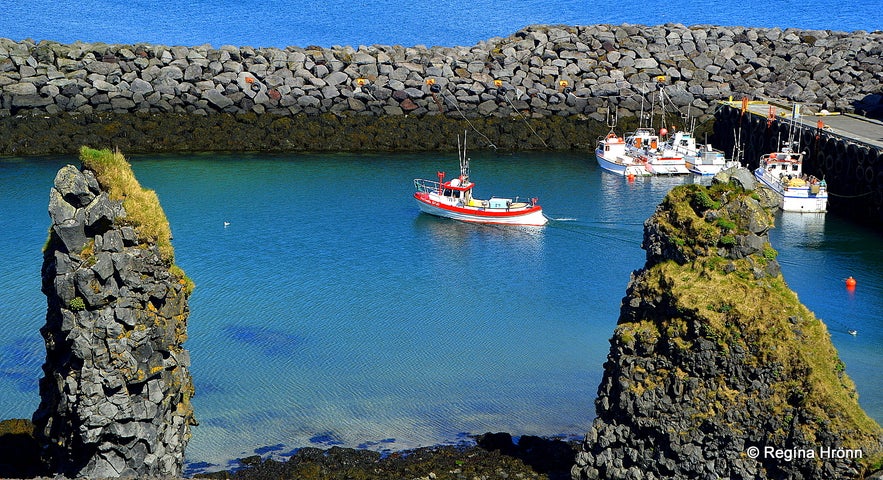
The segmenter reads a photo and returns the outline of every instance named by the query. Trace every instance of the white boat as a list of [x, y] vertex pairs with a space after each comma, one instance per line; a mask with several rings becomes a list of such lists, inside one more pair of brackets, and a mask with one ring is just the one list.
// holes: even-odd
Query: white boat
[[[639, 128], [625, 138], [626, 148], [626, 154], [633, 157], [646, 166], [646, 170], [652, 175], [685, 175], [690, 173], [683, 156], [675, 151], [669, 143], [660, 141], [659, 135], [649, 128]], [[667, 129], [661, 129], [659, 133], [663, 136], [667, 134]]]
[[642, 160], [627, 154], [625, 141], [611, 132], [605, 137], [599, 139], [595, 154], [598, 163], [601, 168], [610, 172], [625, 176], [650, 176]]
[[466, 155], [464, 135], [464, 144], [461, 151], [458, 137], [458, 152], [460, 159], [460, 176], [446, 181], [444, 172], [437, 172], [438, 181], [423, 179], [414, 179], [415, 190], [414, 197], [421, 211], [433, 215], [467, 222], [478, 223], [539, 226], [545, 225], [548, 221], [535, 197], [525, 201], [515, 198], [492, 197], [484, 200], [473, 197], [473, 189], [476, 185], [469, 178], [469, 159]]
[[827, 205], [828, 195], [826, 182], [811, 175], [804, 174], [802, 170], [803, 153], [797, 153], [790, 147], [785, 147], [780, 151], [764, 155], [760, 159], [759, 167], [754, 171], [755, 177], [766, 186], [778, 194], [780, 208], [785, 212], [822, 213], [827, 212]]
[[723, 151], [714, 148], [709, 144], [698, 146], [693, 135], [689, 132], [683, 131], [677, 131], [668, 142], [672, 151], [676, 154], [681, 155], [684, 159], [685, 165], [689, 172], [698, 175], [707, 175], [712, 176], [727, 168], [737, 166], [739, 162], [727, 160]]

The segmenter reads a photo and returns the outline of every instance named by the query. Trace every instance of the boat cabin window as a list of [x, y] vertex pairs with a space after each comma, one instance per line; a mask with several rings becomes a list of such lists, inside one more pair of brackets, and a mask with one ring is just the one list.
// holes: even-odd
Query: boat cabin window
[[460, 198], [462, 192], [457, 190], [448, 189], [444, 189], [443, 194], [445, 196], [457, 198]]
[[792, 171], [797, 172], [799, 168], [798, 164], [793, 164], [792, 167]]

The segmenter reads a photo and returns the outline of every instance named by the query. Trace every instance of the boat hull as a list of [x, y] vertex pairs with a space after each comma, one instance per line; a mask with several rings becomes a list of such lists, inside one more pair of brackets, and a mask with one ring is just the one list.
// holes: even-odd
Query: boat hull
[[754, 173], [757, 180], [776, 193], [779, 198], [779, 206], [783, 212], [816, 213], [823, 213], [827, 212], [827, 202], [828, 198], [827, 191], [821, 191], [817, 194], [813, 194], [809, 186], [784, 188], [781, 182], [766, 175], [762, 168], [758, 168]]
[[713, 176], [728, 167], [724, 164], [707, 164], [686, 160], [686, 167], [690, 173], [702, 176]]
[[596, 151], [596, 160], [601, 168], [609, 172], [624, 176], [630, 175], [639, 176], [648, 176], [651, 174], [641, 165], [627, 164], [620, 162], [616, 162], [608, 160], [604, 157], [603, 153]]
[[683, 159], [658, 159], [656, 160], [652, 160], [647, 163], [647, 170], [654, 175], [688, 175], [690, 172], [687, 168]]
[[464, 207], [449, 205], [433, 200], [428, 196], [417, 193], [414, 198], [422, 212], [436, 216], [474, 223], [538, 226], [546, 225], [548, 218], [543, 215], [541, 207], [537, 205], [525, 208], [511, 209], [500, 209]]

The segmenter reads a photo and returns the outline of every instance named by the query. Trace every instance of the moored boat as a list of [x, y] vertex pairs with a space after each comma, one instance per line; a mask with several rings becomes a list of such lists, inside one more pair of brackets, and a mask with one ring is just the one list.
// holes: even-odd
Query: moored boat
[[[666, 142], [660, 141], [660, 136], [656, 135], [654, 131], [648, 128], [640, 128], [628, 135], [625, 140], [626, 145], [625, 149], [627, 154], [643, 164], [649, 173], [655, 175], [684, 175], [689, 174], [683, 155], [678, 153]], [[660, 135], [665, 136], [667, 133], [667, 129], [660, 129]]]
[[526, 201], [517, 198], [508, 198], [492, 197], [488, 199], [478, 199], [473, 196], [474, 183], [469, 179], [469, 159], [466, 155], [464, 135], [464, 144], [461, 150], [458, 139], [458, 152], [460, 159], [460, 176], [445, 181], [445, 172], [437, 172], [438, 180], [414, 179], [415, 190], [414, 197], [421, 211], [433, 215], [468, 222], [477, 223], [543, 226], [548, 222], [535, 196]]
[[828, 192], [826, 182], [802, 172], [803, 153], [796, 152], [790, 147], [784, 147], [780, 151], [763, 155], [760, 160], [759, 166], [754, 172], [756, 178], [779, 196], [779, 207], [786, 212], [823, 213], [827, 211]]
[[614, 173], [625, 176], [649, 176], [650, 174], [647, 170], [643, 161], [626, 153], [626, 143], [622, 138], [611, 132], [605, 137], [599, 139], [595, 153], [597, 162], [602, 169]]
[[676, 154], [681, 155], [684, 159], [686, 168], [692, 173], [698, 175], [714, 175], [727, 168], [738, 165], [738, 162], [727, 160], [723, 151], [714, 148], [709, 143], [702, 146], [697, 145], [695, 138], [690, 132], [682, 131], [677, 131], [668, 142], [672, 151]]

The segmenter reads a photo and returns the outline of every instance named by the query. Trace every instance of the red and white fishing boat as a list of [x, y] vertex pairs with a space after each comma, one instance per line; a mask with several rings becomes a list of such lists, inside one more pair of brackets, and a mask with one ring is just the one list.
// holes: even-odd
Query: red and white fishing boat
[[523, 201], [518, 198], [502, 198], [494, 197], [484, 200], [473, 197], [473, 189], [475, 185], [469, 178], [469, 159], [466, 155], [465, 142], [461, 149], [458, 137], [458, 152], [460, 159], [460, 173], [458, 177], [445, 181], [445, 172], [437, 172], [438, 180], [414, 179], [416, 191], [414, 197], [421, 211], [433, 215], [450, 218], [467, 222], [497, 224], [542, 226], [548, 222], [548, 218], [543, 215], [541, 206], [537, 204], [537, 198], [532, 198], [528, 201]]

